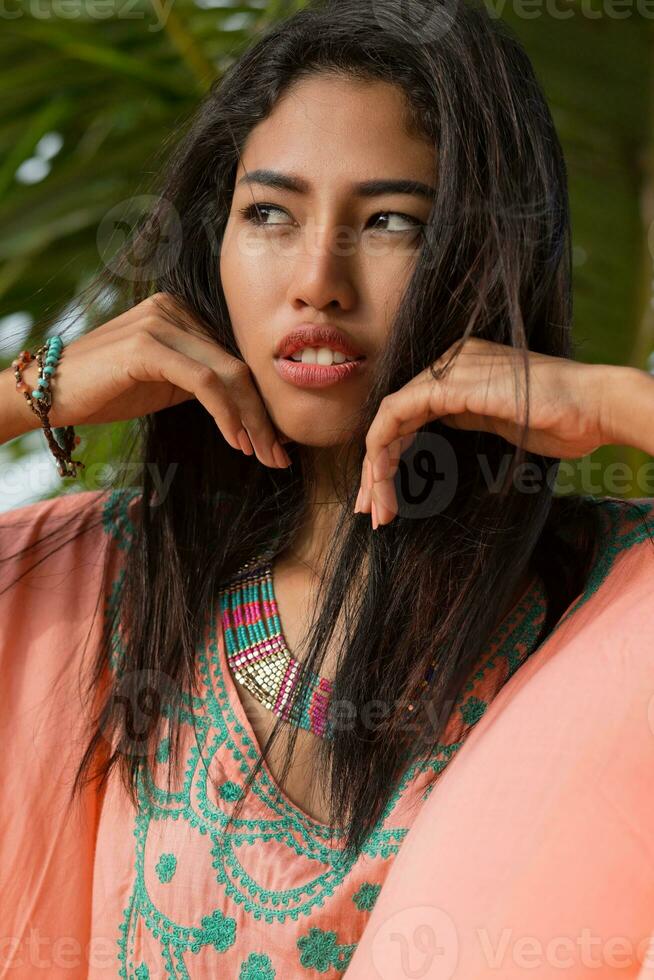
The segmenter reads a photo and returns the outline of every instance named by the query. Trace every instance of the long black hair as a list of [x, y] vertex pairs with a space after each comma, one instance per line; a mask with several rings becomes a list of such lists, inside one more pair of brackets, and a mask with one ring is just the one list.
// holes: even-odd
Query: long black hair
[[[253, 128], [268, 116], [292, 82], [318, 73], [389, 82], [403, 90], [410, 129], [433, 144], [438, 176], [436, 198], [371, 391], [361, 408], [360, 425], [342, 450], [361, 465], [365, 452], [364, 434], [385, 395], [397, 390], [463, 338], [477, 336], [522, 349], [566, 358], [573, 356], [570, 218], [565, 163], [550, 112], [529, 59], [506, 25], [492, 19], [476, 0], [454, 6], [431, 0], [420, 25], [406, 22], [395, 0], [317, 0], [258, 36], [209, 91], [172, 150], [153, 188], [153, 206], [117, 261], [96, 280], [104, 285], [130, 283], [130, 306], [158, 293], [169, 294], [205, 324], [209, 337], [239, 358], [217, 267], [241, 149]], [[393, 521], [373, 533], [368, 515], [353, 514], [357, 485], [341, 485], [342, 513], [327, 555], [304, 661], [305, 677], [319, 669], [340, 615], [347, 625], [338, 652], [333, 698], [358, 707], [377, 701], [391, 707], [372, 733], [358, 710], [353, 723], [336, 728], [333, 739], [317, 740], [315, 778], [330, 786], [330, 824], [346, 831], [346, 846], [357, 851], [391, 796], [413, 753], [428, 757], [448, 721], [447, 711], [487, 648], [499, 616], [528, 572], [542, 576], [548, 609], [537, 641], [542, 642], [573, 599], [583, 591], [597, 537], [596, 500], [580, 495], [556, 496], [551, 475], [560, 461], [529, 453], [490, 432], [456, 430], [436, 421], [425, 425], [400, 466], [396, 491], [407, 500], [406, 481], [421, 438], [427, 451], [447, 439], [456, 466], [456, 492], [438, 504], [436, 481], [426, 504], [405, 507]], [[153, 671], [170, 679], [170, 691], [193, 691], [207, 610], [216, 615], [219, 589], [244, 562], [263, 552], [279, 554], [292, 540], [302, 522], [315, 476], [307, 446], [287, 444], [293, 465], [276, 471], [232, 449], [200, 403], [193, 399], [139, 419], [140, 503], [116, 614], [123, 639], [122, 674], [135, 680]], [[117, 674], [97, 717], [75, 781], [73, 795], [87, 778], [97, 750], [113, 732], [115, 749], [95, 772], [102, 785], [117, 764], [134, 804], [145, 754], [120, 751], [126, 735], [125, 698], [139, 698]], [[416, 710], [409, 741], [400, 705], [420, 702], [420, 684], [433, 657], [437, 659], [422, 728]], [[172, 212], [181, 247], [171, 263], [156, 260]], [[111, 655], [112, 622], [96, 658], [89, 693], [98, 685]], [[146, 742], [150, 756], [162, 733], [164, 698], [152, 714]], [[515, 483], [516, 466], [526, 461], [540, 477], [526, 494]], [[147, 276], [124, 276], [134, 253], [152, 257]], [[153, 477], [175, 465], [175, 475], [161, 499]], [[297, 729], [290, 730], [281, 785], [292, 763]], [[503, 473], [500, 490], [489, 488], [485, 473]], [[172, 735], [169, 773], [178, 763], [176, 735]], [[278, 718], [263, 755], [286, 725]], [[231, 816], [238, 817], [245, 793]]]

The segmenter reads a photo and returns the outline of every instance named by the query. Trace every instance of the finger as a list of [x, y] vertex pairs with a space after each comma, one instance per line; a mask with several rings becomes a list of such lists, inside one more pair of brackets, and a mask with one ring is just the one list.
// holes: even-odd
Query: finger
[[206, 328], [192, 313], [170, 294], [159, 292], [118, 314], [105, 322], [91, 328], [81, 335], [67, 342], [65, 329], [61, 332], [65, 344], [75, 344], [76, 349], [92, 350], [103, 346], [109, 341], [113, 342], [120, 332], [135, 332], [140, 328], [145, 328], [169, 325], [199, 336], [208, 337]]
[[372, 468], [369, 460], [366, 455], [363, 462], [361, 484], [362, 492], [360, 506], [362, 512], [370, 513], [372, 501], [372, 489], [374, 482], [372, 475]]
[[266, 465], [279, 468], [289, 465], [290, 461], [280, 444], [268, 413], [254, 384], [251, 372], [245, 362], [233, 357], [215, 342], [188, 333], [175, 327], [160, 325], [149, 332], [165, 345], [211, 367], [224, 383], [227, 394], [238, 410], [243, 431], [238, 441], [239, 447], [248, 455], [255, 453], [260, 461]]
[[404, 436], [396, 439], [383, 451], [378, 460], [383, 456], [386, 464], [385, 468], [386, 474], [385, 479], [375, 479], [370, 489], [371, 499], [371, 510], [373, 518], [373, 527], [388, 523], [398, 514], [398, 508], [395, 489], [394, 478], [403, 451], [415, 438], [416, 432], [411, 435]]
[[135, 336], [130, 354], [119, 363], [117, 370], [123, 372], [130, 380], [148, 382], [168, 382], [196, 397], [213, 418], [225, 439], [236, 450], [241, 450], [238, 435], [242, 428], [241, 416], [237, 406], [230, 396], [223, 381], [211, 367], [169, 347], [147, 333], [141, 333]]
[[464, 412], [457, 415], [445, 415], [440, 417], [438, 421], [453, 428], [464, 430], [468, 430], [485, 431], [495, 433], [497, 429], [497, 422], [493, 418], [476, 413], [468, 412]]
[[[451, 412], [453, 405], [445, 405], [445, 387], [433, 382], [416, 385], [410, 383], [392, 395], [384, 397], [366, 437], [367, 450], [363, 466], [362, 485], [364, 485], [362, 509], [371, 510], [374, 498], [379, 522], [385, 523], [398, 513], [392, 476], [397, 468], [387, 449], [397, 438], [414, 436], [425, 423], [438, 417], [439, 412]], [[460, 391], [457, 395], [461, 410], [465, 410], [465, 400]]]
[[[436, 382], [416, 386], [408, 385], [383, 399], [366, 437], [366, 455], [371, 464], [371, 474], [375, 476], [375, 462], [384, 448], [390, 445], [392, 441], [409, 429], [416, 431], [429, 421], [437, 419], [445, 415], [457, 415], [468, 410], [466, 402], [468, 385], [460, 384], [456, 390]], [[384, 461], [382, 457], [379, 468], [380, 476], [384, 478]]]
[[388, 479], [392, 478], [397, 470], [402, 453], [415, 438], [416, 434], [415, 431], [407, 435], [399, 436], [391, 442], [389, 446], [382, 448], [372, 468], [372, 472], [373, 484], [383, 479]]
[[399, 436], [418, 429], [433, 417], [430, 402], [431, 386], [426, 384], [414, 387], [406, 387], [383, 399], [366, 437], [366, 452], [374, 471], [374, 464], [380, 452]]
[[[418, 432], [413, 431], [393, 441], [387, 451], [388, 459], [389, 473], [391, 480], [397, 470], [401, 456], [406, 449], [412, 444]], [[373, 489], [376, 484], [372, 474], [372, 469], [367, 455], [363, 462], [362, 483], [362, 493], [359, 508], [360, 512], [370, 513], [371, 511]], [[395, 506], [395, 513], [397, 513], [394, 488], [391, 482], [391, 489], [388, 493], [388, 503], [385, 509], [391, 509]], [[383, 505], [383, 501], [380, 496], [379, 503]]]
[[[399, 436], [395, 439], [386, 447], [382, 448], [372, 468], [374, 481], [390, 478], [394, 475], [397, 470], [401, 456], [404, 451], [414, 440], [416, 436], [415, 430], [406, 435]], [[407, 422], [397, 427], [400, 429], [407, 425], [413, 427], [411, 422]]]
[[488, 389], [483, 396], [484, 407], [490, 414], [470, 411], [467, 405], [481, 399], [474, 381], [460, 382], [457, 389], [448, 388], [436, 382], [429, 385], [407, 386], [383, 400], [366, 438], [367, 451], [364, 463], [366, 478], [365, 504], [374, 500], [379, 523], [385, 523], [398, 513], [393, 478], [396, 467], [388, 448], [397, 438], [396, 433], [409, 427], [418, 429], [427, 422], [438, 419], [455, 428], [504, 433], [512, 424], [504, 419], [510, 412], [503, 395], [495, 389]]
[[374, 503], [374, 512], [378, 525], [389, 523], [398, 513], [398, 508], [395, 491], [394, 481], [392, 479], [376, 482], [374, 483], [372, 491], [372, 499]]
[[[151, 299], [156, 309], [161, 307], [165, 321], [173, 326], [168, 329], [175, 331], [173, 335], [186, 351], [189, 346], [191, 354], [207, 361], [225, 382], [232, 398], [239, 408], [244, 431], [240, 435], [241, 448], [249, 455], [254, 451], [260, 461], [269, 466], [280, 468], [290, 465], [290, 460], [283, 448], [259, 393], [254, 383], [249, 367], [242, 361], [228, 353], [214, 341], [206, 336], [206, 328], [184, 309], [177, 299], [164, 293], [154, 295]], [[185, 322], [183, 327], [179, 326], [180, 317]]]
[[258, 458], [267, 465], [280, 468], [289, 464], [290, 460], [282, 447], [269, 415], [253, 380], [251, 372], [247, 365], [223, 352], [222, 356], [231, 362], [226, 373], [228, 389], [233, 400], [237, 406], [243, 426]]

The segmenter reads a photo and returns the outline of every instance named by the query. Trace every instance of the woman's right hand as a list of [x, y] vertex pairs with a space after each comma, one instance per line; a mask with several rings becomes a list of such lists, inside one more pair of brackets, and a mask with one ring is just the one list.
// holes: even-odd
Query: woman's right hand
[[[196, 398], [213, 417], [221, 433], [231, 446], [251, 456], [254, 451], [263, 464], [275, 467], [287, 466], [290, 462], [277, 437], [277, 433], [255, 386], [248, 366], [208, 338], [204, 326], [170, 294], [156, 293], [127, 311], [65, 345], [52, 380], [52, 407], [49, 414], [51, 427], [59, 427], [127, 421]], [[35, 389], [38, 378], [38, 366], [34, 360], [21, 372], [31, 391]], [[181, 328], [166, 317], [167, 310], [182, 318], [187, 326]]]

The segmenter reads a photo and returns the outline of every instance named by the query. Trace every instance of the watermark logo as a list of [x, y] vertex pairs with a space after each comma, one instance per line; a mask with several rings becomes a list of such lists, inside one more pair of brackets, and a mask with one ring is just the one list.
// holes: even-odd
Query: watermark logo
[[459, 954], [459, 941], [453, 919], [443, 910], [437, 907], [426, 905], [406, 908], [385, 919], [374, 934], [371, 947], [371, 957], [378, 977], [382, 980], [415, 980], [436, 975], [442, 980], [454, 976]]
[[432, 516], [447, 509], [454, 499], [459, 479], [457, 456], [449, 440], [445, 437], [436, 433], [426, 432], [418, 432], [414, 441], [404, 452], [399, 462], [395, 480], [398, 504], [397, 509], [399, 516], [417, 519]]
[[24, 17], [39, 21], [61, 20], [71, 22], [138, 20], [144, 23], [150, 20], [155, 21], [147, 24], [147, 32], [152, 33], [160, 31], [166, 26], [174, 0], [154, 0], [146, 5], [140, 0], [0, 0], [0, 20], [16, 20]]
[[428, 44], [441, 38], [451, 29], [458, 12], [459, 0], [389, 0], [372, 0], [373, 15], [379, 27], [393, 34], [404, 43], [421, 44]]
[[106, 733], [108, 742], [122, 754], [145, 758], [148, 754], [148, 746], [153, 726], [165, 707], [176, 704], [180, 692], [168, 674], [155, 669], [130, 670], [119, 674], [118, 680], [112, 693], [112, 707], [124, 723], [120, 730], [120, 741], [117, 747], [113, 745], [113, 735]]
[[99, 254], [104, 265], [117, 275], [130, 281], [148, 281], [160, 277], [175, 265], [180, 255], [183, 243], [183, 231], [180, 217], [174, 206], [165, 199], [152, 195], [139, 195], [124, 200], [112, 207], [103, 217], [98, 227], [96, 239]]

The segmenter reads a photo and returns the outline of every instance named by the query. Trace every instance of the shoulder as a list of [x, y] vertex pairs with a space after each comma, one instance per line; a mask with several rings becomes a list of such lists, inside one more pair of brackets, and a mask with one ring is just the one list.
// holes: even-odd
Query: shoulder
[[620, 535], [626, 534], [636, 542], [650, 536], [654, 529], [654, 498], [648, 497], [642, 497], [625, 499], [607, 496], [608, 497], [590, 497], [585, 499], [591, 500], [603, 513], [608, 518], [610, 525], [616, 528]]
[[577, 631], [587, 638], [589, 630], [608, 629], [611, 640], [620, 626], [622, 635], [634, 639], [645, 622], [654, 625], [654, 618], [651, 614], [654, 591], [654, 499], [645, 497], [628, 499], [586, 496], [587, 505], [596, 508], [598, 530], [592, 562], [583, 592], [573, 602], [550, 635], [556, 635], [558, 641]]
[[595, 561], [595, 574], [598, 582], [611, 576], [628, 582], [625, 574], [628, 568], [630, 576], [640, 573], [650, 577], [654, 572], [654, 498], [645, 497], [626, 499], [607, 497], [598, 498], [596, 502], [601, 514], [601, 529]]
[[651, 575], [654, 571], [654, 498], [645, 497], [626, 499], [611, 497], [589, 497], [586, 502], [597, 508], [598, 524], [598, 535], [593, 564], [587, 591], [594, 592], [608, 579], [623, 578], [628, 567], [632, 572], [636, 569]]
[[[11, 539], [15, 542], [23, 538], [35, 538], [68, 527], [89, 531], [97, 528], [98, 533], [119, 541], [132, 532], [135, 508], [139, 506], [141, 494], [136, 488], [98, 491], [73, 491], [31, 503], [0, 513], [0, 541], [3, 545]], [[4, 549], [0, 548], [0, 558]]]
[[88, 576], [92, 569], [101, 569], [108, 573], [118, 562], [132, 535], [134, 517], [141, 498], [140, 491], [132, 489], [121, 490], [75, 491], [25, 505], [0, 514], [0, 597], [13, 585], [21, 582], [23, 587], [42, 587], [47, 582], [65, 581], [69, 590]]
[[[0, 515], [0, 623], [9, 624], [9, 628], [0, 631], [0, 669], [7, 684], [11, 678], [15, 702], [24, 696], [31, 703], [36, 692], [46, 692], [64, 669], [77, 677], [87, 651], [98, 650], [106, 623], [113, 623], [124, 573], [124, 560], [140, 495], [137, 490], [79, 491], [25, 505]], [[20, 672], [27, 657], [31, 668], [22, 680]]]

